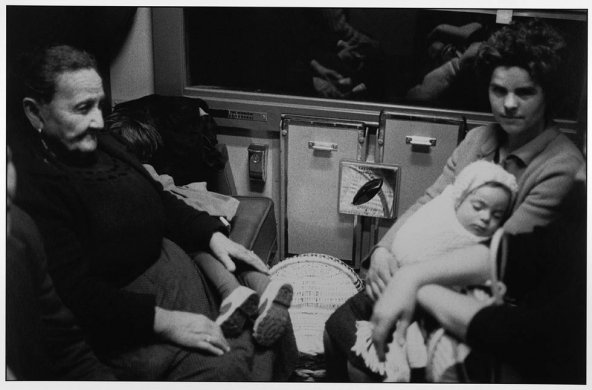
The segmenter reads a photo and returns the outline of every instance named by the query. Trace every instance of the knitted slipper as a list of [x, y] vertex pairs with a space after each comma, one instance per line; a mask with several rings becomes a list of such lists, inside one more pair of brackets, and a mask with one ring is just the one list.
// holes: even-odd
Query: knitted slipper
[[282, 336], [286, 329], [290, 321], [288, 310], [292, 301], [293, 289], [289, 283], [282, 283], [272, 280], [265, 290], [260, 300], [259, 313], [260, 313], [255, 322], [253, 336], [256, 342], [262, 346], [270, 346]]
[[243, 330], [246, 320], [256, 315], [258, 308], [259, 298], [255, 291], [243, 286], [239, 286], [227, 297], [222, 301], [220, 308], [220, 314], [215, 322], [220, 326], [225, 337], [237, 337]]

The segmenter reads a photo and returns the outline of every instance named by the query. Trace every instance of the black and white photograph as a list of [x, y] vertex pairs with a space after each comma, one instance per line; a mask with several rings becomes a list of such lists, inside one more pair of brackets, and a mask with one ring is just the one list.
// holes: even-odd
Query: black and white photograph
[[67, 386], [163, 386], [184, 381], [194, 385], [293, 384], [299, 386], [386, 383], [420, 384], [588, 385], [587, 222], [588, 8], [576, 1], [535, 8], [513, 8], [508, 2], [485, 4], [332, 3], [298, 3], [78, 4], [67, 2], [42, 4], [26, 2], [2, 4], [0, 19], [4, 21], [3, 108], [6, 200], [4, 260], [3, 385], [41, 387], [61, 383]]

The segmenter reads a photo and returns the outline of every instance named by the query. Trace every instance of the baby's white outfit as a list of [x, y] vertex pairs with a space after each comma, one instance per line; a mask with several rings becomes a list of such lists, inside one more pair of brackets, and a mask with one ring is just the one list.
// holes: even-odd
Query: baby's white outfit
[[[464, 228], [458, 220], [456, 214], [456, 206], [465, 199], [470, 192], [488, 182], [499, 182], [509, 189], [513, 197], [517, 190], [517, 185], [514, 177], [499, 166], [485, 161], [477, 161], [466, 167], [457, 177], [454, 184], [445, 188], [443, 192], [424, 205], [417, 211], [401, 226], [394, 239], [390, 250], [397, 260], [399, 266], [438, 259], [460, 249], [465, 249], [470, 246], [482, 246], [483, 250], [471, 252], [472, 256], [483, 256], [485, 260], [490, 255], [487, 243], [490, 238], [475, 235]], [[385, 381], [408, 382], [410, 377], [410, 367], [415, 368], [424, 367], [428, 364], [427, 348], [423, 335], [417, 323], [413, 322], [407, 330], [405, 345], [401, 346], [395, 341], [389, 344], [385, 362], [379, 362], [372, 341], [372, 324], [367, 321], [356, 321], [357, 339], [351, 351], [364, 358], [366, 364], [372, 371], [385, 377]], [[436, 351], [436, 344], [444, 334], [443, 330], [432, 335], [428, 344]], [[461, 362], [471, 350], [463, 343], [458, 358]]]

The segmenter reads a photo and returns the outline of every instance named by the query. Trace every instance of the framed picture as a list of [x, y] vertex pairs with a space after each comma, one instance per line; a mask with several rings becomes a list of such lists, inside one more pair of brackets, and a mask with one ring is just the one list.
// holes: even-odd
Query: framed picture
[[396, 210], [399, 191], [400, 166], [396, 165], [361, 162], [352, 160], [341, 160], [340, 165], [339, 190], [339, 213], [357, 215], [377, 218], [394, 219], [396, 215]]

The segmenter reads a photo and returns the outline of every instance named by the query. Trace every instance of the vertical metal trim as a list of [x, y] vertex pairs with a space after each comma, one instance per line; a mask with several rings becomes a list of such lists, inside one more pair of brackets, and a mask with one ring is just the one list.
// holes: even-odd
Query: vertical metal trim
[[368, 145], [368, 138], [369, 128], [365, 125], [364, 128], [358, 131], [356, 161], [366, 161], [367, 157]]
[[379, 124], [376, 135], [375, 159], [375, 163], [382, 163], [384, 155], [384, 141], [386, 130], [386, 123], [387, 117], [384, 111], [380, 111]]
[[461, 121], [459, 125], [458, 133], [457, 138], [457, 145], [460, 144], [465, 137], [469, 130], [468, 127], [467, 121], [465, 115], [461, 116]]
[[352, 263], [354, 270], [358, 264], [358, 240], [359, 220], [358, 215], [354, 215], [353, 225], [352, 250]]
[[287, 210], [287, 160], [288, 124], [289, 120], [283, 117], [280, 122], [281, 135], [280, 136], [280, 151], [279, 149], [280, 157], [280, 200], [279, 211], [280, 219], [279, 223], [280, 231], [278, 246], [279, 250], [279, 262], [285, 259], [287, 251], [287, 247], [288, 239], [287, 241], [288, 223], [286, 214]]
[[[353, 234], [352, 253], [352, 264], [354, 269], [360, 269], [363, 246], [363, 225], [366, 217], [355, 215], [354, 218]], [[368, 142], [368, 137], [369, 129], [367, 125], [362, 129], [358, 130], [357, 147], [356, 160], [363, 162], [367, 160]]]
[[373, 218], [371, 222], [370, 240], [370, 244], [369, 247], [371, 248], [375, 246], [378, 241], [378, 225], [379, 219], [377, 218]]

